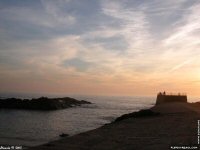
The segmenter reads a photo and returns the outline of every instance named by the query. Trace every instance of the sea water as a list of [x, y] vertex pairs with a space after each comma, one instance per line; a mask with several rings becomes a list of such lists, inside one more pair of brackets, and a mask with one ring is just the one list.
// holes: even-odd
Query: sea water
[[22, 110], [18, 110], [0, 109], [0, 145], [21, 145], [27, 147], [34, 146], [46, 143], [60, 138], [59, 135], [63, 133], [69, 134], [71, 136], [83, 132], [97, 128], [105, 124], [113, 121], [117, 117], [123, 114], [132, 112], [151, 107], [155, 104], [156, 97], [150, 97], [128, 96], [79, 96], [75, 95], [72, 97], [81, 100], [86, 100], [92, 102], [92, 104], [85, 104], [81, 106], [59, 110], [51, 111], [44, 111]]

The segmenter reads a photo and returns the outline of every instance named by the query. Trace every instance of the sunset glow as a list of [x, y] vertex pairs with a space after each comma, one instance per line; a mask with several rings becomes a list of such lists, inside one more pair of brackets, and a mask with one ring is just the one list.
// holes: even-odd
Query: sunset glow
[[155, 95], [158, 91], [183, 92], [193, 96], [198, 96], [200, 89], [200, 2], [197, 0], [169, 0], [165, 1], [151, 0], [132, 1], [124, 0], [97, 0], [93, 1], [83, 0], [22, 0], [18, 1], [10, 0], [0, 0], [0, 92], [17, 92], [79, 94], [122, 95]]

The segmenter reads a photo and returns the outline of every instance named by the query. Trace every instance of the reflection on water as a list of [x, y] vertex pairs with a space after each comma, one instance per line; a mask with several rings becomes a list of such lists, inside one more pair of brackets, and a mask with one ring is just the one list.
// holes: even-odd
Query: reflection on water
[[16, 110], [10, 110], [0, 109], [0, 144], [19, 145], [32, 146], [41, 144], [49, 141], [54, 140], [59, 138], [59, 134], [64, 133], [71, 135], [97, 128], [101, 126], [106, 123], [110, 122], [117, 117], [125, 113], [136, 111], [143, 108], [150, 107], [155, 103], [155, 97], [125, 97], [87, 96], [73, 96], [73, 97], [81, 100], [83, 99], [94, 103], [90, 105], [84, 105], [80, 107], [66, 109], [53, 111], [38, 111]]

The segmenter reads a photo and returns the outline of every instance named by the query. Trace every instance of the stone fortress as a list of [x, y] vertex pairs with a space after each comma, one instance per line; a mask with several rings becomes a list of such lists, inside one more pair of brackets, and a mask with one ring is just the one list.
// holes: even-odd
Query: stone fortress
[[187, 103], [187, 95], [185, 93], [181, 93], [175, 94], [169, 93], [169, 94], [164, 91], [163, 93], [161, 92], [160, 91], [157, 95], [156, 105], [166, 103], [176, 102], [180, 102]]

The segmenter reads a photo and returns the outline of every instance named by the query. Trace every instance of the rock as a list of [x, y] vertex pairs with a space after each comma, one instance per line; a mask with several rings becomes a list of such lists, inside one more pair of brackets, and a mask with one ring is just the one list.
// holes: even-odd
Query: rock
[[160, 113], [152, 111], [153, 110], [147, 109], [142, 109], [144, 110], [140, 110], [140, 111], [127, 114], [125, 114], [117, 118], [114, 122], [116, 122], [127, 119], [132, 118], [147, 117], [157, 116], [161, 114]]
[[54, 144], [48, 143], [43, 145], [49, 147], [56, 146]]
[[55, 98], [39, 97], [41, 98], [29, 100], [27, 99], [10, 98], [4, 99], [0, 99], [0, 108], [15, 109], [20, 109], [37, 110], [54, 110], [67, 108], [75, 106], [79, 106], [83, 104], [91, 104], [91, 102], [86, 101], [82, 100], [80, 101], [73, 98], [68, 97], [60, 98]]
[[62, 137], [66, 137], [70, 135], [63, 133], [58, 136]]

